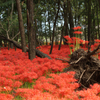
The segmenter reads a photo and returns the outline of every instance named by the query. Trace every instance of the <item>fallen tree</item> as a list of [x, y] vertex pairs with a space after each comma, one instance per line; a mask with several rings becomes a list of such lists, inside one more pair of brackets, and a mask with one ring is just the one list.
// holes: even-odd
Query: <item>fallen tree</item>
[[[18, 42], [12, 39], [6, 37], [0, 34], [0, 38], [1, 38], [10, 42], [14, 44], [17, 48], [22, 49], [22, 45]], [[43, 58], [48, 57], [46, 58], [51, 59], [51, 57], [46, 54], [42, 52], [37, 49], [35, 49], [36, 51], [36, 55], [39, 57]], [[29, 48], [27, 46], [26, 48], [26, 52], [29, 52]]]

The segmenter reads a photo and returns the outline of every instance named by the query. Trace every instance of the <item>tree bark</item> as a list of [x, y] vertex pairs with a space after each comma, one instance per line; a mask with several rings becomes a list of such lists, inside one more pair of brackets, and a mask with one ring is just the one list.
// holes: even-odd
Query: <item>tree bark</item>
[[71, 4], [70, 0], [67, 0], [67, 4], [68, 8], [69, 18], [70, 30], [70, 37], [73, 37], [73, 29], [72, 28], [74, 27], [73, 16], [72, 15]]
[[64, 27], [63, 25], [61, 33], [60, 42], [58, 50], [60, 50], [63, 37]]
[[64, 9], [63, 7], [64, 16], [63, 14], [64, 18], [64, 32], [65, 30], [64, 35], [68, 35], [69, 34], [68, 31], [68, 13], [66, 5], [66, 3], [64, 3]]
[[24, 28], [22, 15], [21, 11], [20, 0], [16, 0], [16, 2], [18, 13], [19, 26], [21, 37], [22, 50], [22, 52], [26, 52], [26, 48], [25, 35]]
[[99, 10], [98, 12], [99, 8], [98, 6], [96, 10], [97, 19], [98, 29], [98, 35], [100, 40], [99, 28], [99, 21], [98, 14]]
[[98, 0], [99, 6], [100, 8], [100, 0]]
[[60, 0], [58, 2], [58, 9], [55, 19], [54, 23], [53, 30], [52, 42], [50, 52], [51, 55], [53, 47], [54, 37], [55, 32], [56, 22], [57, 20], [60, 7]]
[[90, 38], [91, 34], [90, 36], [91, 32], [91, 0], [88, 2], [88, 42], [89, 40], [88, 48], [88, 52], [90, 49]]
[[29, 59], [31, 59], [31, 60], [35, 58], [36, 54], [35, 49], [36, 48], [35, 43], [36, 43], [35, 38], [35, 31], [33, 30], [34, 28], [34, 24], [33, 11], [33, 0], [27, 0], [28, 3], [27, 6], [28, 9], [27, 9], [29, 13], [29, 18], [28, 27], [29, 31], [28, 29], [29, 42]]

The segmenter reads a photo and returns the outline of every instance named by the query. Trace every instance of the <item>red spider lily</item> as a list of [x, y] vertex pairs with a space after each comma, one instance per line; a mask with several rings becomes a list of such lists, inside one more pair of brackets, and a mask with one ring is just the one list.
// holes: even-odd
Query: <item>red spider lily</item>
[[82, 32], [80, 31], [76, 31], [72, 33], [76, 34], [82, 34]]
[[68, 40], [67, 42], [66, 40], [66, 43], [70, 43], [69, 44], [74, 42], [72, 40]]
[[64, 39], [71, 40], [70, 36], [67, 35], [62, 37], [66, 38]]
[[8, 86], [6, 86], [2, 88], [2, 91], [8, 91], [6, 92], [11, 91], [12, 91], [12, 88]]
[[72, 29], [77, 30], [82, 28], [79, 26], [75, 27]]
[[96, 43], [95, 42], [94, 47], [96, 47], [100, 44], [98, 43]]
[[100, 42], [100, 40], [99, 39], [97, 39], [93, 41], [97, 42]]
[[79, 38], [75, 37], [72, 37], [73, 41], [73, 43], [76, 43], [76, 40], [78, 44], [79, 43], [85, 42]]
[[0, 93], [0, 100], [13, 100], [15, 98], [10, 94]]
[[76, 40], [76, 37], [72, 37], [73, 40]]
[[89, 42], [90, 41], [85, 41], [85, 44], [88, 44]]
[[68, 46], [73, 48], [74, 46], [75, 45], [70, 45]]
[[81, 39], [80, 38], [80, 43], [83, 44], [84, 44], [85, 41]]
[[[95, 84], [88, 89], [86, 90], [80, 91], [76, 91], [74, 90], [80, 86], [78, 83], [75, 82], [78, 80], [74, 79], [75, 72], [71, 72], [56, 74], [58, 73], [51, 73], [53, 74], [48, 73], [47, 76], [44, 76], [44, 73], [48, 71], [48, 70], [56, 72], [58, 71], [59, 72], [65, 68], [66, 67], [66, 63], [61, 63], [63, 62], [59, 60], [55, 60], [55, 57], [56, 59], [58, 54], [60, 58], [61, 57], [68, 57], [69, 51], [69, 50], [68, 45], [62, 45], [62, 47], [61, 51], [57, 51], [58, 46], [54, 46], [55, 48], [56, 49], [52, 52], [56, 53], [52, 55], [53, 60], [51, 60], [47, 58], [40, 58], [38, 57], [33, 60], [32, 61], [28, 60], [28, 54], [22, 53], [21, 50], [17, 49], [15, 53], [13, 49], [12, 49], [8, 51], [7, 48], [3, 49], [1, 49], [0, 58], [0, 93], [0, 100], [13, 100], [15, 96], [21, 96], [21, 97], [26, 99], [27, 100], [68, 100], [66, 99], [75, 100], [96, 100], [100, 100], [99, 94], [100, 90], [100, 86], [99, 84]], [[30, 82], [32, 82], [33, 86], [32, 87], [34, 88], [24, 88], [22, 85], [22, 88], [18, 88], [26, 81], [29, 83]], [[48, 53], [49, 46], [41, 46], [41, 48], [40, 50], [46, 53]], [[68, 38], [68, 41], [71, 42], [70, 40], [76, 40], [81, 42], [84, 41], [74, 37], [72, 38]], [[95, 46], [97, 45], [97, 47], [99, 43], [96, 43]], [[69, 45], [69, 46], [73, 46], [74, 45]], [[36, 81], [34, 80], [32, 79], [36, 79]], [[85, 42], [88, 43], [88, 41]], [[74, 50], [72, 49], [71, 49], [72, 51]], [[69, 65], [68, 62], [67, 65]], [[21, 82], [19, 81], [20, 79], [21, 81]], [[28, 84], [26, 83], [25, 83], [26, 85]], [[43, 49], [48, 49], [46, 50]], [[15, 92], [12, 91], [14, 90]], [[81, 98], [78, 97], [83, 97]]]

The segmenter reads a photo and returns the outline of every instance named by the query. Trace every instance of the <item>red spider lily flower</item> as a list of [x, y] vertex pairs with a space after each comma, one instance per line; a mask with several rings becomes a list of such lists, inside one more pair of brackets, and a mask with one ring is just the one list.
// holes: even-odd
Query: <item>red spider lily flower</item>
[[6, 87], [2, 88], [2, 91], [12, 91], [12, 88], [8, 86], [4, 86]]
[[96, 43], [95, 42], [94, 47], [96, 47], [100, 44], [98, 43]]
[[100, 42], [100, 40], [99, 39], [97, 39], [93, 41], [97, 42]]
[[65, 42], [67, 43], [73, 43], [73, 41], [72, 40], [68, 40], [68, 41]]
[[77, 27], [72, 28], [75, 30], [77, 30]]
[[67, 35], [62, 37], [66, 38], [64, 39], [70, 40], [71, 39], [70, 36]]
[[77, 29], [81, 29], [81, 27], [79, 26], [77, 26]]
[[85, 44], [88, 44], [89, 42], [90, 41], [85, 41]]
[[85, 41], [81, 39], [80, 38], [80, 43], [83, 44], [85, 43]]
[[76, 31], [72, 33], [76, 34], [82, 34], [82, 32], [80, 31]]
[[8, 94], [0, 93], [0, 100], [13, 100], [15, 98], [10, 94]]
[[70, 45], [68, 46], [73, 48], [74, 46], [75, 45]]
[[76, 37], [73, 37], [73, 43], [76, 43], [77, 40], [77, 43], [81, 43], [81, 39]]
[[72, 29], [77, 30], [82, 28], [79, 26], [75, 27]]
[[76, 37], [72, 37], [73, 43], [76, 43], [77, 38]]
[[73, 40], [76, 40], [76, 37], [72, 37]]

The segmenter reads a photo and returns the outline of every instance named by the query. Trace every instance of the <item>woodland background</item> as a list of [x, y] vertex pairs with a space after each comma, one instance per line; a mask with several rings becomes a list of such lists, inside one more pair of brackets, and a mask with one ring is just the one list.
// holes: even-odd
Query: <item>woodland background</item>
[[9, 44], [9, 48], [13, 48], [13, 44], [17, 47], [22, 49], [23, 53], [27, 51], [26, 46], [27, 44], [29, 47], [29, 59], [31, 59], [35, 58], [36, 53], [35, 49], [37, 45], [46, 43], [46, 45], [51, 42], [51, 45], [50, 54], [52, 53], [53, 43], [58, 44], [58, 41], [60, 41], [60, 46], [63, 39], [63, 36], [68, 35], [71, 37], [72, 37], [74, 36], [73, 31], [73, 27], [80, 26], [82, 27], [82, 30], [80, 30], [84, 33], [80, 35], [80, 37], [81, 39], [91, 41], [92, 44], [94, 40], [95, 39], [100, 39], [100, 24], [99, 26], [100, 20], [100, 1], [98, 0], [8, 0], [4, 0], [0, 1], [0, 46], [2, 46], [2, 42], [3, 42], [5, 47]]

